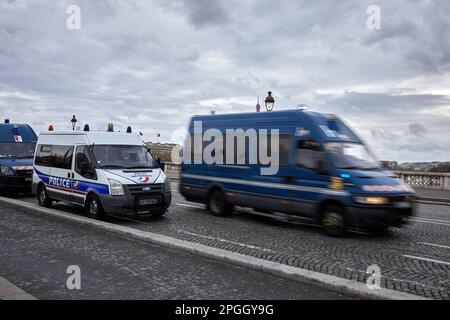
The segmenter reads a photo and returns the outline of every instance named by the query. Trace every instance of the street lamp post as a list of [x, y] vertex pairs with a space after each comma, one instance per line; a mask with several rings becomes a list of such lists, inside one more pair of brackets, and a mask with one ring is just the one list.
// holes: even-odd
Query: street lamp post
[[77, 120], [74, 114], [71, 120], [71, 125], [72, 123], [73, 132], [75, 129], [75, 125], [76, 127]]
[[265, 104], [267, 112], [268, 111], [272, 111], [274, 106], [275, 101], [273, 97], [272, 96], [272, 92], [270, 91], [269, 90], [268, 95], [265, 100]]

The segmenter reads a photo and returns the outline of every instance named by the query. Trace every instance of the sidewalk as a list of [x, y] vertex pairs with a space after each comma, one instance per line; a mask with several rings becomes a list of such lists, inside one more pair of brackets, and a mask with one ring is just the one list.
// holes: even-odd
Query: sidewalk
[[448, 202], [450, 205], [450, 190], [430, 189], [418, 188], [414, 188], [417, 193], [419, 200], [438, 202]]

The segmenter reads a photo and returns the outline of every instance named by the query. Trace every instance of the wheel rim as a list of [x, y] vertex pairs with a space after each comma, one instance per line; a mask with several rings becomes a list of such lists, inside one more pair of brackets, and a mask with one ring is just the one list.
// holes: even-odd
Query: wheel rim
[[96, 200], [95, 200], [91, 201], [91, 202], [89, 206], [89, 210], [92, 215], [96, 215], [98, 211], [98, 205]]
[[210, 206], [212, 211], [216, 213], [221, 211], [222, 204], [221, 203], [221, 196], [219, 195], [220, 194], [214, 193], [211, 198]]
[[46, 200], [46, 194], [45, 189], [41, 189], [40, 195], [40, 199], [41, 203], [44, 203]]
[[344, 226], [344, 219], [342, 215], [342, 214], [335, 212], [327, 212], [323, 220], [323, 224], [325, 228], [336, 231], [338, 230], [342, 230]]

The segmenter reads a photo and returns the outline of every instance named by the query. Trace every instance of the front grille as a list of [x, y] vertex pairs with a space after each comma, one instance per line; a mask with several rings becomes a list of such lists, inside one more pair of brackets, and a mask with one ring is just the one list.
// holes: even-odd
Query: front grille
[[17, 176], [31, 178], [33, 173], [33, 170], [16, 170]]
[[389, 197], [389, 202], [391, 203], [402, 202], [407, 201], [407, 197], [405, 196], [391, 196], [393, 197]]
[[[135, 196], [156, 195], [162, 194], [163, 192], [163, 184], [136, 184], [134, 185], [127, 185], [126, 187], [129, 194]], [[149, 190], [146, 189], [149, 188]]]

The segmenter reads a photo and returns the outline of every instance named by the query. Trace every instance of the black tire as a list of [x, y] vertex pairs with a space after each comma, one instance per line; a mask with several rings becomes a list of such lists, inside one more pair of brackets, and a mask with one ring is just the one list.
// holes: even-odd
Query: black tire
[[45, 185], [41, 184], [40, 184], [37, 189], [36, 195], [39, 206], [46, 207], [48, 208], [52, 206], [52, 200], [48, 195]]
[[103, 218], [104, 218], [104, 212], [103, 208], [99, 199], [95, 194], [90, 194], [92, 195], [89, 195], [85, 203], [85, 213], [90, 217], [99, 220]]
[[232, 207], [228, 203], [224, 193], [220, 190], [216, 189], [217, 190], [212, 190], [209, 194], [207, 205], [207, 207], [211, 214], [215, 215], [216, 216], [226, 216], [230, 214]]
[[327, 235], [334, 237], [342, 237], [346, 236], [348, 232], [347, 223], [344, 210], [338, 205], [330, 205], [325, 207], [322, 213], [321, 220], [321, 224], [324, 231]]

